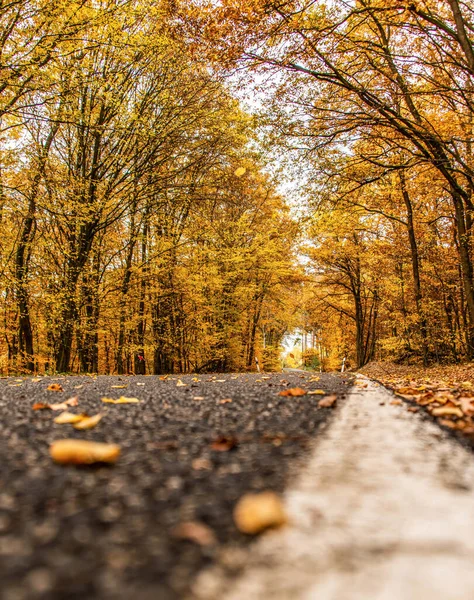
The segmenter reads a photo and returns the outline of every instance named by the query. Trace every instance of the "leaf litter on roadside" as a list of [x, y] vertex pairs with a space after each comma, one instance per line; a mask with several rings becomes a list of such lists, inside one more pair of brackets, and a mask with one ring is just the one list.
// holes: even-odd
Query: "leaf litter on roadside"
[[305, 390], [301, 388], [297, 387], [293, 388], [290, 388], [283, 390], [277, 394], [280, 396], [289, 397], [297, 397], [306, 395], [308, 392]]
[[42, 410], [47, 409], [55, 411], [60, 410], [67, 410], [69, 407], [78, 405], [78, 398], [75, 396], [61, 403], [53, 404], [41, 402], [37, 402], [33, 404], [32, 409], [35, 410]]

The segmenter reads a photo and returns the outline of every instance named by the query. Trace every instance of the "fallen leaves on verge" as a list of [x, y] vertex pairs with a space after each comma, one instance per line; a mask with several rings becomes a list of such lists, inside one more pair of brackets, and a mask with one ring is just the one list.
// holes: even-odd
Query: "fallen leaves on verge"
[[337, 395], [330, 395], [318, 401], [318, 407], [323, 408], [332, 408], [336, 403], [337, 399]]
[[297, 387], [293, 388], [289, 388], [278, 393], [280, 394], [277, 395], [281, 396], [290, 397], [294, 397], [303, 396], [307, 394], [307, 391], [301, 388]]
[[95, 442], [83, 440], [67, 439], [62, 439], [52, 443], [50, 447], [50, 455], [54, 461], [60, 464], [74, 464], [79, 465], [83, 464], [104, 463], [115, 463], [120, 454], [120, 449], [118, 445]]
[[257, 534], [269, 528], [275, 528], [280, 527], [287, 522], [286, 514], [281, 499], [272, 491], [260, 492], [262, 493], [244, 495], [238, 502], [234, 509], [234, 521], [239, 531], [248, 534]]
[[194, 521], [179, 523], [172, 531], [172, 536], [176, 538], [191, 541], [201, 546], [207, 546], [216, 544], [217, 540], [215, 534], [209, 527], [202, 523]]
[[[401, 398], [415, 403], [438, 420], [440, 424], [468, 435], [474, 437], [474, 383], [468, 379], [474, 377], [473, 365], [444, 365], [425, 368], [414, 365], [398, 365], [390, 363], [372, 363], [364, 368], [364, 373], [379, 380], [399, 397], [392, 400], [390, 404], [403, 404]], [[411, 406], [406, 409], [411, 412], [417, 411], [418, 407]]]
[[34, 403], [32, 407], [34, 411], [35, 410], [42, 410], [47, 409], [55, 411], [60, 410], [65, 410], [69, 407], [78, 405], [78, 397], [72, 397], [67, 400], [61, 403], [56, 404], [42, 403], [43, 402]]
[[102, 397], [102, 402], [104, 403], [119, 404], [138, 403], [141, 401], [137, 398], [133, 397], [126, 397], [122, 396], [119, 399], [115, 399], [106, 397]]

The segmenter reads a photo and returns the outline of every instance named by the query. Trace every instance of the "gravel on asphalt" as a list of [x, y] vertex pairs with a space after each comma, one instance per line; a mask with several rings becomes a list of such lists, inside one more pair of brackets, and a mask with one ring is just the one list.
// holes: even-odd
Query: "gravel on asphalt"
[[[244, 493], [264, 490], [283, 491], [323, 425], [338, 409], [317, 407], [320, 396], [282, 397], [277, 394], [288, 387], [322, 389], [343, 399], [352, 382], [350, 376], [322, 374], [317, 382], [313, 374], [296, 372], [279, 374], [232, 374], [171, 376], [165, 380], [155, 376], [67, 376], [2, 378], [0, 382], [0, 441], [2, 449], [0, 467], [0, 600], [175, 600], [185, 596], [198, 572], [216, 561], [226, 561], [239, 569], [239, 557], [253, 538], [238, 532], [232, 520], [233, 507]], [[117, 443], [123, 451], [116, 465], [66, 466], [55, 465], [49, 455], [50, 443], [63, 437]], [[71, 411], [105, 415], [95, 429], [81, 431], [52, 422], [58, 412], [31, 409], [34, 402], [59, 402], [78, 395], [79, 405]], [[218, 542], [202, 545], [173, 535], [180, 522], [200, 522], [211, 529]], [[140, 398], [140, 404], [103, 404], [102, 396], [117, 398], [123, 395]], [[218, 447], [235, 446], [226, 452], [213, 449], [212, 444], [221, 437], [227, 438]], [[61, 384], [63, 392], [47, 391], [51, 383]]]

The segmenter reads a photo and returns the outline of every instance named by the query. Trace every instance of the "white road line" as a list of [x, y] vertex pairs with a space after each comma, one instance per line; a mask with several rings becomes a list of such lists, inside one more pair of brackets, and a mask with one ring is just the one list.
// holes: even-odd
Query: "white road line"
[[474, 598], [474, 457], [431, 423], [399, 406], [389, 405], [391, 397], [387, 391], [370, 382], [366, 390], [355, 389], [316, 444], [310, 461], [285, 496], [292, 526], [267, 534], [256, 541], [247, 557], [245, 569], [237, 576], [232, 577], [228, 566], [217, 566], [202, 574], [194, 588], [193, 597], [200, 600], [369, 600], [469, 600]]

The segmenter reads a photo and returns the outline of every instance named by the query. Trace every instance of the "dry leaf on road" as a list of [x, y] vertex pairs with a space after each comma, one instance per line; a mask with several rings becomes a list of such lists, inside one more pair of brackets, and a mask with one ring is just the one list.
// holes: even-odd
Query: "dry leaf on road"
[[62, 464], [91, 464], [100, 462], [105, 463], [115, 463], [120, 454], [120, 447], [115, 444], [108, 444], [83, 440], [67, 439], [62, 439], [52, 443], [50, 447], [50, 455], [55, 462]]
[[230, 450], [234, 448], [238, 445], [238, 440], [234, 437], [221, 436], [212, 441], [211, 448], [216, 451], [225, 452]]
[[278, 393], [279, 396], [283, 396], [294, 397], [303, 396], [307, 394], [307, 391], [301, 388], [297, 387], [293, 388], [289, 388]]
[[104, 403], [119, 404], [140, 403], [140, 399], [133, 397], [126, 397], [122, 396], [118, 399], [115, 399], [106, 397], [102, 397], [102, 402]]
[[216, 544], [217, 540], [213, 531], [206, 525], [202, 523], [194, 521], [180, 523], [171, 532], [173, 537], [191, 541], [201, 546], [207, 546]]
[[60, 384], [56, 383], [51, 383], [47, 388], [48, 391], [62, 392], [63, 390], [62, 386]]
[[93, 416], [84, 418], [80, 421], [74, 424], [73, 427], [78, 430], [86, 430], [94, 428], [101, 420], [103, 415], [99, 413]]
[[281, 499], [273, 492], [267, 491], [255, 494], [246, 494], [238, 501], [233, 514], [235, 523], [237, 527], [241, 532], [249, 534], [256, 534], [266, 529], [279, 527], [285, 524], [287, 519]]
[[337, 395], [330, 395], [318, 401], [318, 407], [323, 408], [332, 408], [336, 403], [337, 399]]
[[74, 414], [66, 411], [57, 416], [54, 420], [55, 423], [60, 424], [71, 424], [78, 423], [89, 416], [85, 414]]

